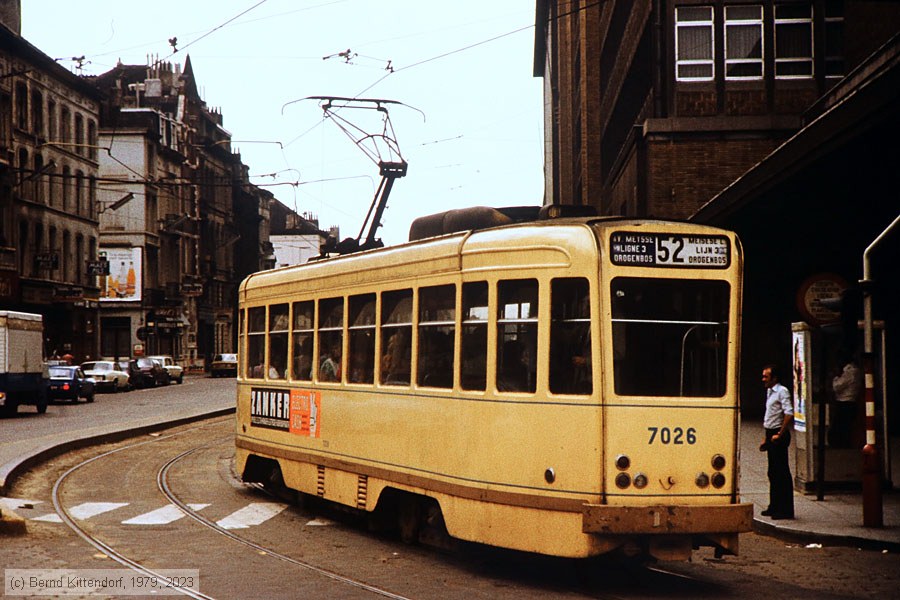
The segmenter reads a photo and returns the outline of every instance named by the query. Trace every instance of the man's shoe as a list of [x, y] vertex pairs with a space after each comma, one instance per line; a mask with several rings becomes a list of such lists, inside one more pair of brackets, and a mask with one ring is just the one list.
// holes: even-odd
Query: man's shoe
[[774, 512], [770, 509], [765, 509], [767, 510], [763, 510], [760, 514], [763, 516], [771, 516], [773, 513]]
[[769, 517], [773, 520], [783, 520], [794, 519], [794, 515], [792, 514], [780, 513], [774, 513]]

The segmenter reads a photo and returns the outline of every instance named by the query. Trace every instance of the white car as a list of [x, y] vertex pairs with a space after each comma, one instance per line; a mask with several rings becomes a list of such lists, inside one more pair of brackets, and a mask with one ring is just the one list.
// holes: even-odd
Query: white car
[[148, 358], [159, 361], [168, 373], [171, 380], [181, 384], [183, 381], [183, 368], [175, 362], [172, 356], [166, 355], [153, 355]]
[[115, 361], [108, 361], [102, 360], [82, 363], [81, 368], [85, 376], [93, 380], [97, 389], [106, 389], [114, 392], [123, 391], [127, 391], [131, 389], [129, 378], [129, 374], [121, 369]]

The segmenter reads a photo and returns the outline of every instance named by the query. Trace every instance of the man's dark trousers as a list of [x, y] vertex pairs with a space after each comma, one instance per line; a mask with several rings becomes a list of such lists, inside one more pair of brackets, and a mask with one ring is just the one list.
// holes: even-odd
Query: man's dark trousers
[[768, 469], [767, 473], [770, 486], [770, 500], [769, 511], [774, 515], [788, 517], [794, 517], [793, 488], [793, 483], [788, 460], [788, 451], [791, 439], [789, 430], [784, 432], [777, 441], [772, 441], [772, 436], [778, 433], [780, 429], [766, 429], [766, 447], [768, 463]]

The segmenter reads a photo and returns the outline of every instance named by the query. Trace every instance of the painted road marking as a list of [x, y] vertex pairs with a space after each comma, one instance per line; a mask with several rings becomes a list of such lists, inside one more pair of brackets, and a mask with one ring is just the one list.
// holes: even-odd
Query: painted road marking
[[[112, 511], [128, 505], [127, 503], [91, 502], [87, 502], [74, 507], [68, 511], [70, 516], [76, 519], [84, 520], [103, 513]], [[47, 522], [62, 523], [62, 519], [55, 513], [36, 518], [32, 520]]]
[[[171, 504], [155, 510], [121, 522], [126, 525], [161, 525], [170, 523], [187, 516], [178, 506]], [[201, 510], [209, 506], [209, 504], [188, 504], [188, 507], [195, 511]]]
[[0, 497], [0, 509], [5, 508], [12, 511], [19, 509], [32, 509], [35, 505], [43, 503], [41, 502], [43, 501], [26, 499], [6, 497]]
[[282, 512], [288, 506], [280, 503], [252, 503], [247, 506], [218, 521], [216, 524], [225, 529], [234, 529], [247, 528], [254, 525], [258, 525], [268, 520]]

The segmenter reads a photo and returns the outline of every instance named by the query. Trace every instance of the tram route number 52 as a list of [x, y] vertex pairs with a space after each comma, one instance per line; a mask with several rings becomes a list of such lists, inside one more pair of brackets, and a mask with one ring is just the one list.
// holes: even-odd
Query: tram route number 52
[[659, 236], [657, 240], [657, 262], [660, 264], [682, 264], [686, 261], [682, 254], [685, 246], [685, 241], [683, 237], [677, 236], [667, 237], [663, 236]]
[[681, 427], [670, 428], [668, 427], [647, 427], [650, 434], [648, 442], [649, 446], [655, 443], [666, 445], [683, 445], [685, 444], [692, 445], [696, 443], [696, 429], [692, 427], [685, 429]]

